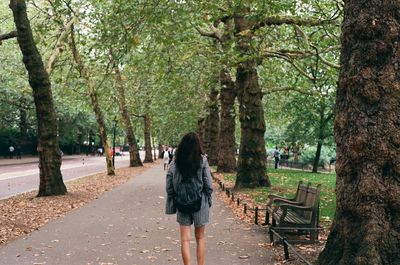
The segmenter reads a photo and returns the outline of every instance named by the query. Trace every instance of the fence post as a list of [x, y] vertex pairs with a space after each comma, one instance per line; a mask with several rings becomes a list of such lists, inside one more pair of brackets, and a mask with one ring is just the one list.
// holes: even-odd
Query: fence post
[[240, 204], [240, 200], [241, 199], [237, 198], [237, 206], [241, 205]]
[[231, 197], [233, 203], [234, 201], [234, 192], [232, 192]]
[[268, 206], [266, 206], [266, 207], [265, 211], [266, 209], [265, 216], [265, 221], [263, 225], [268, 225], [269, 223], [269, 215]]
[[255, 224], [258, 224], [258, 212], [259, 210], [257, 205], [255, 208]]
[[244, 214], [248, 213], [247, 212], [247, 205], [248, 204], [244, 203]]

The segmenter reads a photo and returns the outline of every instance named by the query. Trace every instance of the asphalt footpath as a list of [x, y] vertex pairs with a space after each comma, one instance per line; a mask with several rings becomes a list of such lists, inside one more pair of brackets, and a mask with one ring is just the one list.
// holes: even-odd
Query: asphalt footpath
[[[165, 193], [165, 174], [161, 166], [157, 166], [132, 179], [128, 182], [106, 193], [93, 202], [72, 211], [64, 217], [54, 220], [32, 233], [0, 247], [0, 264], [9, 265], [64, 265], [141, 265], [156, 264], [160, 265], [183, 264], [180, 254], [179, 231], [175, 215], [164, 215]], [[211, 209], [210, 223], [206, 226], [206, 250], [205, 265], [264, 265], [273, 264], [272, 253], [259, 245], [267, 242], [267, 233], [260, 227], [246, 224], [236, 219], [230, 209], [215, 195], [213, 199], [213, 205]], [[194, 231], [192, 231], [191, 253], [192, 263], [196, 265]]]

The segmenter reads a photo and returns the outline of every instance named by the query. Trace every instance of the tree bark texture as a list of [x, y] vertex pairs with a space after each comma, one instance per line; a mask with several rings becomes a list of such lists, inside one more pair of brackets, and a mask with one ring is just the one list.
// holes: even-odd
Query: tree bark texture
[[42, 58], [36, 46], [34, 41], [30, 24], [27, 15], [25, 0], [11, 0], [10, 7], [13, 12], [14, 20], [18, 34], [17, 38], [23, 57], [23, 61], [28, 72], [30, 85], [32, 88], [36, 110], [36, 114], [38, 122], [38, 145], [37, 149], [39, 156], [40, 182], [38, 196], [61, 195], [67, 192], [60, 169], [61, 165], [61, 156], [58, 142], [57, 133], [56, 115], [54, 109], [50, 80], [43, 63]]
[[145, 158], [143, 162], [145, 163], [149, 163], [153, 162], [152, 152], [151, 141], [151, 121], [150, 114], [146, 113], [144, 117], [144, 132], [145, 150]]
[[128, 109], [126, 103], [125, 93], [125, 89], [120, 71], [117, 65], [114, 68], [116, 75], [116, 81], [117, 85], [118, 95], [119, 106], [124, 125], [128, 141], [130, 158], [130, 167], [143, 166], [139, 153], [139, 149], [137, 143], [136, 137], [135, 137]]
[[208, 113], [207, 115], [204, 119], [204, 130], [203, 147], [203, 151], [207, 154], [209, 153], [209, 149], [210, 133], [210, 128], [209, 124], [210, 116]]
[[318, 172], [318, 168], [320, 159], [322, 146], [323, 145], [322, 141], [324, 140], [319, 139], [317, 145], [315, 156], [314, 158], [312, 171], [313, 173], [317, 173]]
[[158, 150], [159, 154], [158, 152], [158, 158], [161, 159], [163, 158], [163, 153], [162, 155], [163, 150], [163, 146], [160, 142], [158, 145]]
[[232, 79], [229, 73], [226, 69], [222, 69], [220, 73], [220, 80], [221, 90], [220, 94], [221, 110], [220, 127], [219, 140], [218, 169], [217, 167], [218, 172], [234, 172], [236, 169], [236, 158], [235, 135], [235, 110], [234, 106], [235, 100], [235, 84]]
[[208, 160], [210, 165], [213, 166], [218, 164], [219, 144], [219, 127], [220, 121], [219, 110], [218, 97], [219, 91], [214, 87], [210, 89], [210, 93], [209, 100], [210, 98], [209, 112], [209, 118], [207, 126], [208, 128], [207, 143], [208, 141]]
[[[238, 162], [237, 175], [235, 186], [236, 189], [245, 188], [252, 188], [262, 186], [270, 186], [271, 184], [266, 173], [266, 153], [264, 136], [265, 130], [264, 110], [262, 104], [262, 92], [258, 83], [258, 76], [256, 68], [257, 64], [254, 60], [248, 60], [239, 64], [237, 68], [236, 79], [238, 98], [240, 105], [241, 139]], [[249, 23], [246, 17], [241, 15], [235, 15], [235, 28], [237, 44], [237, 48], [241, 55], [245, 56], [254, 52], [251, 46], [252, 35], [249, 31]], [[237, 34], [242, 32], [249, 32], [246, 34]]]
[[19, 124], [20, 134], [20, 139], [19, 143], [22, 145], [26, 144], [28, 140], [28, 128], [27, 113], [25, 108], [26, 102], [24, 97], [21, 97], [20, 99], [21, 105], [19, 108], [19, 114], [20, 120]]
[[325, 138], [325, 125], [328, 123], [325, 121], [325, 117], [324, 112], [325, 108], [323, 106], [321, 110], [320, 110], [318, 138], [318, 141], [315, 156], [314, 158], [312, 171], [313, 173], [317, 173], [318, 171], [318, 167], [320, 159], [323, 142]]
[[[74, 59], [78, 67], [80, 74], [86, 81], [88, 89], [88, 93], [91, 101], [92, 108], [95, 114], [96, 120], [98, 127], [100, 137], [103, 146], [106, 159], [107, 175], [115, 175], [110, 148], [107, 137], [106, 128], [104, 120], [104, 116], [99, 104], [98, 98], [94, 86], [93, 81], [89, 72], [87, 68], [82, 60], [75, 43], [74, 36], [73, 26], [72, 25], [71, 36], [71, 47], [73, 54]], [[89, 139], [89, 145], [92, 143]]]
[[205, 152], [205, 143], [204, 145], [205, 137], [205, 118], [199, 118], [198, 121], [197, 128], [197, 132], [201, 142], [202, 146]]
[[152, 143], [153, 157], [154, 161], [156, 161], [158, 159], [156, 151], [157, 147], [156, 149], [155, 139], [156, 138], [152, 137]]
[[400, 1], [363, 1], [347, 0], [345, 4], [345, 14], [342, 29], [341, 69], [339, 79], [336, 101], [335, 135], [337, 146], [337, 185], [336, 189], [337, 199], [336, 213], [331, 232], [324, 250], [319, 257], [318, 264], [337, 265], [400, 264], [400, 114]]

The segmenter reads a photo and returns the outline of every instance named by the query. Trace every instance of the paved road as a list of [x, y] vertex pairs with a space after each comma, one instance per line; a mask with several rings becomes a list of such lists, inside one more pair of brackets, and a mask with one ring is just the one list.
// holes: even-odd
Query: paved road
[[[0, 159], [0, 199], [12, 196], [16, 194], [33, 190], [38, 189], [39, 183], [39, 178], [38, 159], [35, 157], [27, 157], [22, 160]], [[105, 157], [87, 156], [64, 156], [61, 170], [65, 181], [96, 173], [106, 171], [105, 161]], [[117, 168], [129, 166], [129, 154], [127, 153], [123, 156], [116, 156], [116, 160], [115, 163]]]
[[[64, 217], [51, 222], [24, 238], [20, 238], [0, 248], [0, 264], [15, 265], [31, 265], [35, 264], [58, 265], [144, 265], [155, 264], [159, 265], [182, 264], [180, 255], [179, 232], [175, 215], [164, 215], [165, 193], [165, 176], [161, 166], [157, 166], [132, 179], [132, 180], [105, 194], [98, 199], [80, 208], [74, 210]], [[244, 224], [236, 219], [231, 210], [215, 195], [209, 224], [206, 229], [206, 245], [207, 250], [205, 265], [262, 265], [273, 264], [270, 252], [257, 244], [267, 242], [267, 234], [261, 227]], [[195, 255], [195, 245], [193, 241], [191, 245], [192, 255]]]

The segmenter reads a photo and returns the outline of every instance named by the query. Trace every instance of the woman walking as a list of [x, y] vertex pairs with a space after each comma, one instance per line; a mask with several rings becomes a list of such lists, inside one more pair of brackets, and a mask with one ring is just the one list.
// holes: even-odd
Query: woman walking
[[205, 243], [205, 226], [209, 219], [209, 209], [212, 203], [211, 196], [212, 192], [211, 175], [207, 159], [203, 154], [199, 138], [196, 133], [188, 133], [182, 139], [176, 151], [175, 160], [171, 162], [166, 178], [166, 189], [167, 193], [166, 214], [177, 214], [177, 221], [180, 227], [181, 251], [184, 265], [190, 265], [190, 251], [191, 225], [194, 224], [197, 249], [197, 265], [204, 265]]

